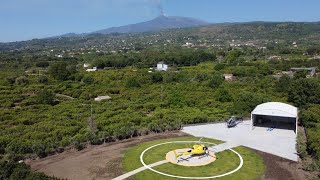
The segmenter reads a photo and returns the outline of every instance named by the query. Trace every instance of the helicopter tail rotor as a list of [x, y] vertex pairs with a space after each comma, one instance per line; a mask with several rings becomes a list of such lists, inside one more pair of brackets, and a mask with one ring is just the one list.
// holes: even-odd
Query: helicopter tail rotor
[[178, 156], [177, 152], [174, 150], [173, 153], [174, 151], [175, 160], [177, 160]]
[[202, 142], [200, 141], [205, 137], [201, 137], [198, 141], [198, 142]]
[[210, 147], [209, 149], [208, 147], [208, 151], [215, 153], [216, 153], [215, 148]]

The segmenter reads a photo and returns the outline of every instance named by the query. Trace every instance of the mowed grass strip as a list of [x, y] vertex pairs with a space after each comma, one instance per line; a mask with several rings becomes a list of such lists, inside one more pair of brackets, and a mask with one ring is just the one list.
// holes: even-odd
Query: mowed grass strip
[[[153, 168], [162, 172], [174, 175], [183, 176], [197, 176], [201, 177], [208, 176], [213, 176], [226, 173], [238, 167], [240, 161], [237, 155], [232, 152], [227, 150], [216, 154], [218, 159], [214, 162], [206, 166], [196, 167], [186, 167], [167, 163]], [[238, 147], [233, 149], [241, 154], [244, 160], [244, 165], [240, 170], [233, 174], [219, 179], [259, 179], [263, 173], [265, 169], [262, 158], [250, 149], [243, 147]], [[174, 141], [196, 141], [200, 138], [194, 137], [183, 137], [181, 138], [174, 138], [170, 139], [158, 140], [141, 144], [131, 148], [127, 152], [123, 160], [123, 166], [126, 171], [130, 171], [142, 166], [139, 158], [142, 151], [147, 148], [153, 145], [165, 142]], [[185, 148], [194, 144], [185, 143], [187, 144], [169, 144], [156, 147], [147, 152], [144, 159], [147, 164], [157, 162], [165, 159], [165, 153], [175, 149], [181, 148]], [[145, 170], [133, 176], [133, 179], [145, 180], [150, 179], [176, 179], [160, 175], [149, 170]], [[212, 142], [218, 144], [223, 142], [211, 139], [203, 139], [202, 141]]]
[[[171, 138], [152, 141], [140, 144], [137, 145], [128, 149], [124, 156], [123, 162], [122, 162], [124, 169], [128, 172], [143, 166], [140, 161], [140, 155], [144, 150], [153, 145], [166, 142], [175, 141], [197, 141], [201, 138], [199, 137], [188, 136], [188, 137]], [[165, 155], [166, 153], [175, 149], [184, 148], [188, 148], [192, 147], [193, 143], [189, 144], [187, 143], [185, 144], [169, 144], [155, 147], [146, 153], [144, 159], [147, 164], [151, 164], [160, 161], [165, 160]], [[222, 141], [211, 139], [204, 138], [200, 141], [207, 142], [209, 142], [217, 144], [223, 143]]]

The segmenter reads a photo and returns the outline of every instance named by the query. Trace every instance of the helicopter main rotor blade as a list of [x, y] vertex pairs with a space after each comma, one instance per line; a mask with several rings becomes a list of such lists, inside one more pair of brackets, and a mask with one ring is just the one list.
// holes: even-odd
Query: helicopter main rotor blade
[[215, 158], [215, 157], [209, 154], [206, 154], [209, 156]]
[[215, 149], [214, 148], [212, 149], [208, 148], [208, 151], [215, 153]]
[[178, 162], [185, 161], [189, 161], [190, 157], [191, 158], [193, 157], [191, 156], [187, 158], [183, 158], [181, 156], [179, 160], [181, 160]]
[[198, 140], [198, 142], [202, 142], [200, 141], [204, 138], [202, 137]]

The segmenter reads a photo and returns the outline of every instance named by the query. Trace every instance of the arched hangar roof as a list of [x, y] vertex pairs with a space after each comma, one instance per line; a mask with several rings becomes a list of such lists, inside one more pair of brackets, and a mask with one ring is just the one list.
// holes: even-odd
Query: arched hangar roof
[[271, 116], [286, 117], [297, 118], [298, 116], [298, 109], [295, 107], [291, 105], [283, 103], [277, 102], [267, 102], [269, 103], [264, 103], [257, 106], [256, 107], [252, 112], [251, 114], [256, 115], [264, 115]]

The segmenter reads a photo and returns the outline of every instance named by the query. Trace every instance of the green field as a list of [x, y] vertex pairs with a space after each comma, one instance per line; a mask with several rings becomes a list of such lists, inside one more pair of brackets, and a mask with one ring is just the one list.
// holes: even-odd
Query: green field
[[[239, 165], [240, 161], [237, 155], [230, 151], [224, 151], [216, 154], [218, 160], [206, 166], [196, 167], [187, 167], [176, 165], [169, 163], [164, 164], [153, 168], [164, 173], [181, 176], [194, 176], [192, 177], [201, 176], [213, 176], [226, 173], [235, 169]], [[233, 149], [240, 153], [244, 160], [244, 164], [240, 170], [233, 174], [220, 179], [259, 179], [263, 173], [265, 168], [263, 163], [263, 159], [255, 153], [247, 148], [242, 147], [238, 147]], [[196, 137], [184, 137], [182, 138], [176, 138], [160, 140], [144, 143], [133, 147], [127, 151], [123, 160], [123, 166], [126, 171], [131, 171], [142, 166], [139, 158], [142, 151], [147, 148], [153, 145], [164, 142], [175, 141], [194, 141], [200, 139]], [[187, 143], [185, 144], [168, 144], [155, 147], [146, 152], [144, 157], [144, 161], [149, 164], [166, 159], [165, 158], [165, 154], [173, 149], [191, 147], [192, 143]], [[145, 170], [137, 174], [132, 178], [137, 179], [175, 179], [160, 175], [155, 173], [149, 170]], [[204, 139], [201, 141], [212, 142], [218, 144], [223, 142], [217, 140], [209, 139]]]

